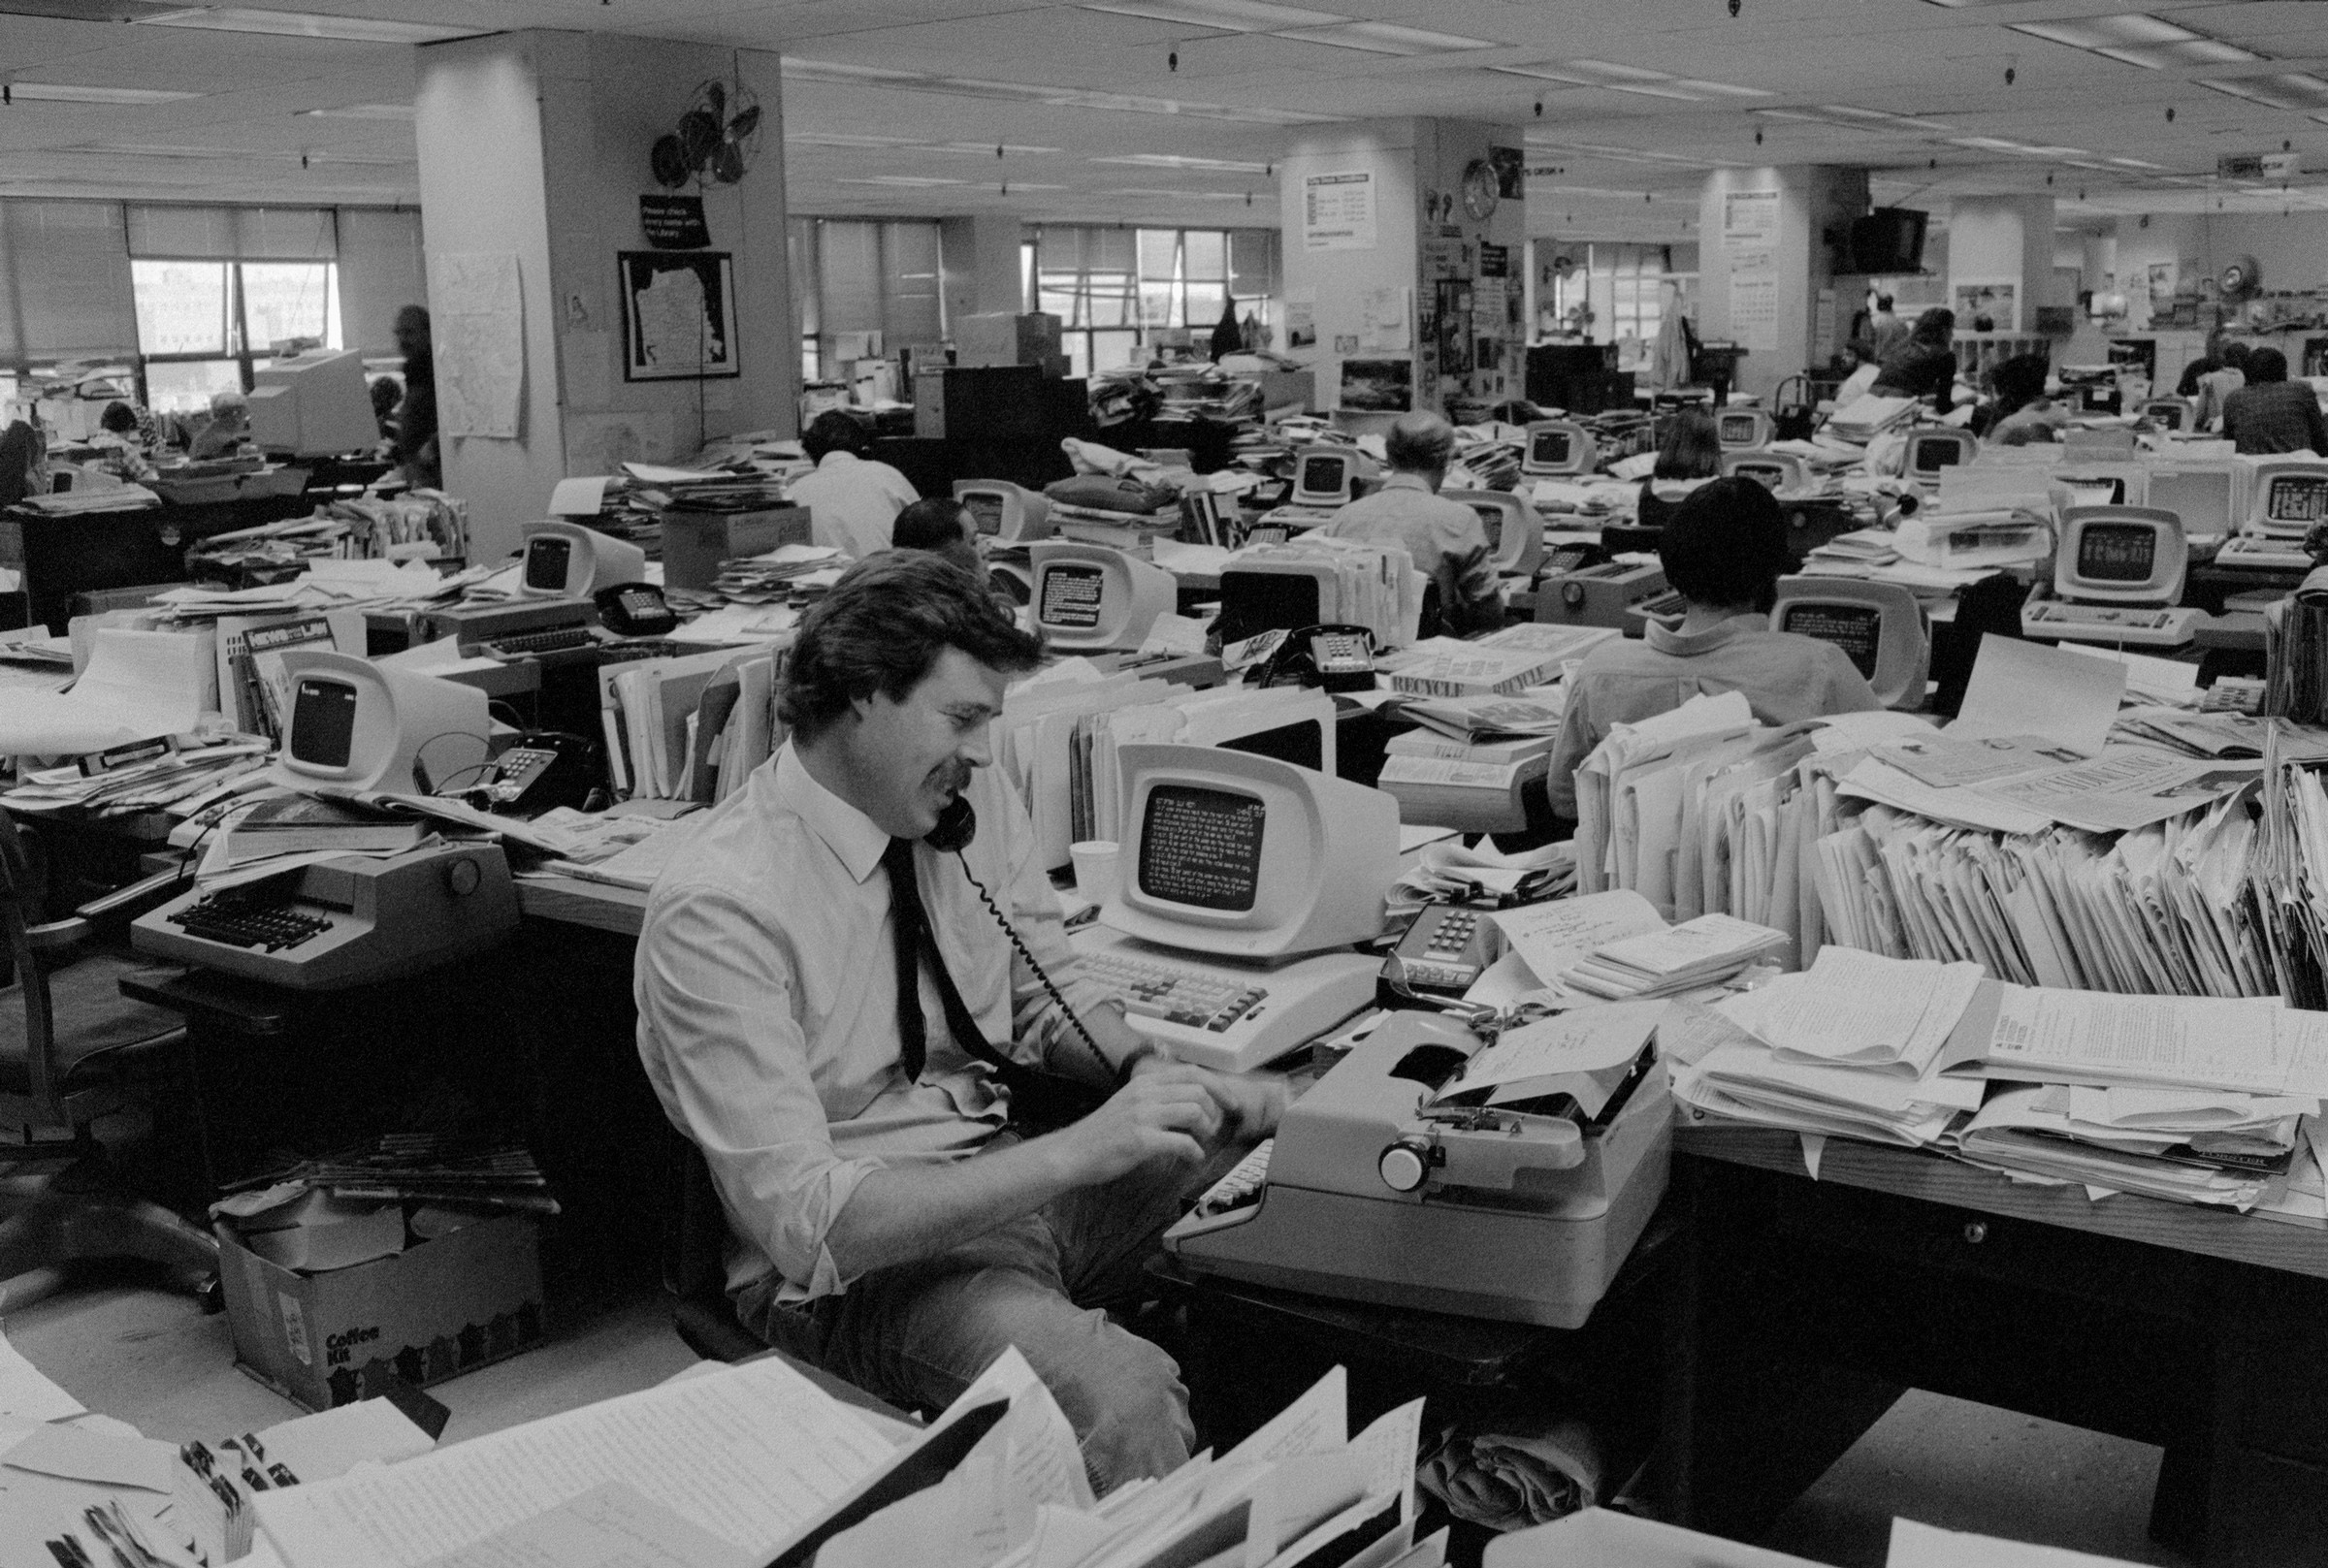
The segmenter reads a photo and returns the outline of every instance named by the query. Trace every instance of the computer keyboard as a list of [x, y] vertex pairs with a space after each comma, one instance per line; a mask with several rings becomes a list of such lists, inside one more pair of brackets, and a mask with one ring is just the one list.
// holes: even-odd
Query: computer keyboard
[[1181, 1220], [1170, 1229], [1176, 1237], [1242, 1222], [1259, 1207], [1275, 1144], [1273, 1138], [1263, 1140], [1225, 1175], [1205, 1192]]
[[493, 639], [482, 645], [487, 656], [507, 660], [542, 654], [589, 647], [596, 639], [592, 629], [585, 624], [532, 632], [516, 633]]
[[1119, 992], [1127, 1012], [1135, 1016], [1162, 1019], [1214, 1033], [1225, 1033], [1235, 1022], [1264, 1005], [1269, 995], [1266, 987], [1224, 978], [1200, 971], [1130, 957], [1118, 951], [1090, 955], [1083, 960], [1083, 974]]
[[2215, 560], [2217, 566], [2242, 569], [2309, 572], [2313, 564], [2312, 558], [2302, 547], [2302, 540], [2240, 534], [2225, 541]]
[[1373, 1001], [1379, 959], [1348, 950], [1316, 955], [1274, 967], [1210, 962], [1135, 942], [1108, 929], [1086, 928], [1071, 937], [1084, 975], [1122, 995], [1131, 1027], [1180, 1060], [1229, 1072], [1248, 1072], [1295, 1050]]
[[240, 889], [229, 889], [210, 896], [167, 917], [192, 937], [236, 946], [257, 948], [271, 952], [294, 947], [331, 929], [332, 920], [326, 915], [308, 913], [277, 900], [255, 900]]
[[2116, 642], [2151, 646], [2179, 646], [2190, 641], [2199, 611], [2187, 608], [2119, 607], [2077, 604], [2048, 599], [2023, 606], [2022, 624], [2024, 636], [2067, 640]]

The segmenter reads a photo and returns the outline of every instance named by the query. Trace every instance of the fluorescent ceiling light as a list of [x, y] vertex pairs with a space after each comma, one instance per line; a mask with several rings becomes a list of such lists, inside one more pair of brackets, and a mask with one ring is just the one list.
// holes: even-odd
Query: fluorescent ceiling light
[[915, 188], [962, 185], [968, 182], [960, 179], [932, 176], [875, 176], [835, 178], [832, 182], [838, 184], [882, 186]]
[[[974, 156], [994, 158], [998, 147], [993, 144], [961, 141], [938, 144], [912, 144], [916, 150], [946, 156]], [[1061, 148], [1027, 144], [1003, 144], [999, 150], [1009, 156], [1040, 156], [1057, 154]]]
[[2274, 108], [2305, 111], [2328, 109], [2328, 80], [2306, 73], [2282, 73], [2269, 76], [2238, 79], [2213, 79], [2200, 80], [2199, 85]]
[[1489, 41], [1424, 30], [1382, 21], [1351, 21], [1326, 26], [1273, 30], [1277, 37], [1355, 50], [1406, 56], [1484, 48], [1497, 47]]
[[1580, 59], [1568, 62], [1570, 69], [1586, 74], [1590, 78], [1603, 80], [1612, 80], [1647, 81], [1661, 81], [1672, 80], [1668, 74], [1643, 68], [1591, 59]]
[[1830, 124], [1834, 121], [1827, 114], [1788, 109], [1757, 109], [1751, 112], [1771, 119], [1792, 122], [1823, 124]]
[[1136, 166], [1266, 175], [1271, 171], [1268, 163], [1226, 160], [1173, 154], [1133, 154], [1127, 155], [1093, 157], [1087, 161], [1097, 164]]
[[908, 147], [918, 144], [914, 139], [882, 136], [795, 131], [788, 131], [785, 140], [787, 144], [855, 149], [883, 149]]
[[1123, 188], [1099, 191], [1098, 196], [1109, 197], [1222, 201], [1248, 201], [1252, 193], [1238, 191], [1189, 191], [1156, 188]]
[[2252, 51], [2206, 36], [2173, 22], [2142, 14], [2122, 14], [2054, 21], [2016, 23], [2011, 30], [2106, 55], [2110, 58], [2148, 69], [2244, 63], [2264, 58]]
[[1610, 62], [1587, 59], [1528, 66], [1491, 66], [1484, 69], [1502, 74], [1680, 101], [1702, 102], [1728, 98], [1763, 97], [1772, 95], [1764, 90], [1696, 79], [1678, 79], [1654, 70]]
[[318, 117], [390, 121], [411, 121], [415, 116], [414, 106], [407, 104], [361, 104], [335, 108], [321, 108], [299, 112], [303, 117]]
[[1279, 125], [1335, 123], [1340, 116], [1272, 109], [1215, 105], [1071, 88], [947, 77], [787, 57], [782, 72], [788, 80], [855, 85], [884, 85], [909, 90], [1024, 103], [1210, 119], [1227, 122]]
[[196, 98], [204, 95], [195, 92], [35, 82], [18, 80], [9, 83], [11, 95], [17, 99], [51, 102], [120, 106], [151, 105]]
[[2114, 156], [2107, 159], [2110, 164], [2127, 168], [2153, 171], [2162, 171], [2167, 167], [2144, 160], [2126, 157]]
[[1270, 31], [1286, 28], [1334, 25], [1353, 20], [1345, 15], [1265, 3], [1261, 0], [1085, 0], [1084, 10], [1183, 23], [1212, 29], [1245, 32]]
[[376, 18], [229, 7], [184, 9], [134, 19], [138, 24], [360, 42], [421, 44], [480, 35], [493, 29], [468, 25], [441, 25]]

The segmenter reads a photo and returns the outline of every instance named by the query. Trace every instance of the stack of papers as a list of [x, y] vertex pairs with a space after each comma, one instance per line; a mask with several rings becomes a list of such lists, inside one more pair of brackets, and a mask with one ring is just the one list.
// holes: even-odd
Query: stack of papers
[[2110, 1089], [2050, 1084], [2003, 1088], [1993, 1094], [1960, 1133], [1959, 1156], [1969, 1163], [2023, 1177], [2036, 1177], [2177, 1200], [2249, 1209], [2263, 1200], [2272, 1182], [2289, 1175], [2310, 1118], [2319, 1111], [2317, 1100], [2124, 1087]]
[[24, 774], [18, 785], [0, 797], [0, 806], [14, 813], [39, 814], [73, 809], [97, 816], [157, 809], [175, 816], [190, 816], [235, 793], [237, 784], [256, 778], [268, 761], [270, 747], [256, 737], [234, 737], [219, 743], [162, 751], [150, 759], [107, 770], [84, 771], [77, 764]]
[[1868, 393], [1836, 408], [1823, 428], [1823, 432], [1845, 441], [1864, 445], [1882, 432], [1912, 421], [1919, 407], [1919, 400], [1913, 398], [1878, 397]]
[[847, 562], [836, 548], [802, 544], [788, 544], [764, 555], [724, 562], [712, 589], [731, 604], [758, 605], [788, 600], [795, 589], [829, 588]]
[[1570, 989], [1614, 1001], [1666, 997], [1718, 984], [1787, 946], [1787, 933], [1719, 913], [1703, 915], [1668, 930], [1624, 939], [1599, 947], [1585, 961], [1559, 977]]

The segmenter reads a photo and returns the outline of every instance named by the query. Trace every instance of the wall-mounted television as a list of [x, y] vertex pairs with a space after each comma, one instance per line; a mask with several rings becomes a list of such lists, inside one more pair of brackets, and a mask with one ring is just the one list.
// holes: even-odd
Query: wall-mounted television
[[1921, 272], [1928, 214], [1915, 209], [1885, 207], [1853, 221], [1851, 228], [1851, 244], [1854, 272], [1865, 274], [1900, 274]]

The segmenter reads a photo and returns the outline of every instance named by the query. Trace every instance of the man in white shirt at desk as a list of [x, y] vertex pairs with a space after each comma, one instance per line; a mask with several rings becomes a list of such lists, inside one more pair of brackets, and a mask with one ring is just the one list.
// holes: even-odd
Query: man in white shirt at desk
[[[704, 1150], [730, 1226], [729, 1290], [740, 1320], [773, 1344], [902, 1406], [943, 1407], [1009, 1343], [1020, 1348], [1073, 1423], [1096, 1488], [1169, 1471], [1187, 1456], [1193, 1434], [1175, 1362], [1098, 1309], [1136, 1295], [1144, 1261], [1185, 1193], [1276, 1127], [1284, 1086], [1175, 1064], [1152, 1052], [1098, 986], [1079, 978], [1024, 808], [990, 768], [989, 728], [1011, 676], [1032, 667], [1040, 651], [967, 572], [928, 553], [893, 551], [852, 568], [803, 624], [780, 704], [793, 739], [696, 830], [650, 894], [635, 965], [639, 1052], [668, 1117]], [[1107, 1092], [1100, 1107], [1058, 1132], [1027, 1136], [1015, 1128], [1000, 1057]], [[942, 850], [927, 840], [942, 819], [969, 842]], [[986, 889], [1023, 944], [1017, 958]]]
[[1503, 624], [1504, 609], [1483, 524], [1471, 508], [1438, 496], [1457, 445], [1453, 428], [1440, 416], [1425, 412], [1402, 415], [1387, 433], [1385, 449], [1391, 472], [1379, 491], [1340, 508], [1322, 529], [1327, 535], [1363, 542], [1403, 546], [1438, 592], [1439, 623], [1423, 624], [1423, 634], [1468, 635], [1494, 629]]
[[889, 547], [894, 520], [901, 509], [922, 497], [898, 469], [866, 457], [871, 442], [861, 425], [845, 413], [830, 409], [814, 420], [801, 437], [802, 451], [817, 468], [790, 484], [788, 499], [810, 509], [813, 541], [861, 559]]

